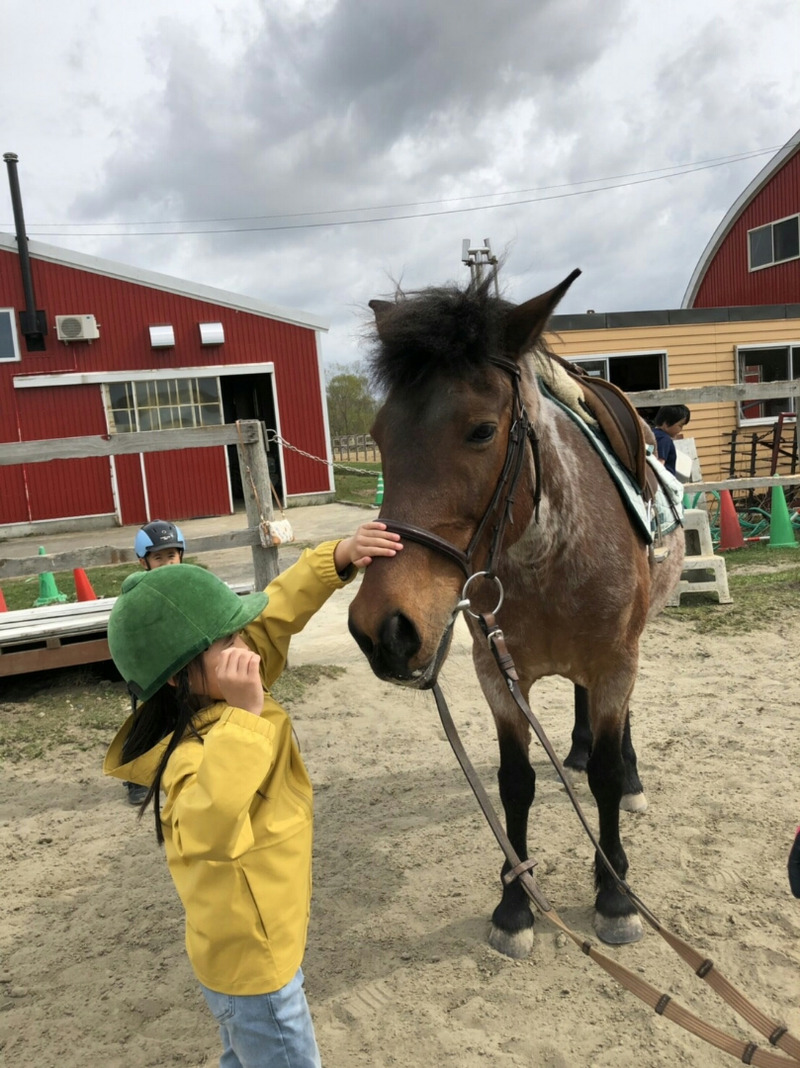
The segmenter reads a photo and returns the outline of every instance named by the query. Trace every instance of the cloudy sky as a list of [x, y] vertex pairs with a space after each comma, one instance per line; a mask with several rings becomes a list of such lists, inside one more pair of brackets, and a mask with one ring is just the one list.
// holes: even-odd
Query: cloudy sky
[[[4, 0], [2, 152], [16, 152], [29, 237], [314, 313], [332, 324], [322, 346], [328, 364], [359, 359], [358, 339], [369, 298], [388, 295], [396, 281], [408, 289], [469, 277], [460, 257], [464, 238], [506, 254], [502, 279], [507, 298], [520, 302], [551, 286], [577, 265], [584, 271], [560, 311], [678, 308], [695, 264], [725, 211], [768, 160], [800, 127], [800, 4], [793, 0], [447, 0], [137, 0], [136, 4], [78, 0]], [[2, 179], [0, 226], [14, 231], [6, 178]]]

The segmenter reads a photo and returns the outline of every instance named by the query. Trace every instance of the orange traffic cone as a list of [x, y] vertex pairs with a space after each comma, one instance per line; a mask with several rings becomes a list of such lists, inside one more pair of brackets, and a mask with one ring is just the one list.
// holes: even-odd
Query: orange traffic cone
[[743, 548], [745, 544], [741, 528], [730, 491], [724, 489], [720, 494], [720, 543], [718, 547], [720, 551]]
[[0, 612], [7, 612], [8, 610], [6, 602], [1, 588], [0, 591]]
[[73, 570], [77, 600], [84, 601], [96, 600], [97, 597], [91, 585], [84, 569], [78, 568]]

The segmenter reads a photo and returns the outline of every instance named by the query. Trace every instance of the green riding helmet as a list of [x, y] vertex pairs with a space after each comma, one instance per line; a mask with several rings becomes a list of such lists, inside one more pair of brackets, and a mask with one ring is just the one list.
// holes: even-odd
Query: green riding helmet
[[132, 574], [125, 579], [109, 619], [108, 628], [108, 643], [115, 664], [131, 692], [141, 701], [149, 699], [178, 671], [219, 639], [238, 632], [263, 612], [269, 599], [266, 593], [258, 592], [240, 596], [213, 574], [198, 566], [183, 564], [178, 567], [166, 567]]

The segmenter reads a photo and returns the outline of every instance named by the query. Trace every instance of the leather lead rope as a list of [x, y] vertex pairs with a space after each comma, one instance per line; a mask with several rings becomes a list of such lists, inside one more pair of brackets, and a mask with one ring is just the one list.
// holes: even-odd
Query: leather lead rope
[[478, 617], [496, 660], [515, 701], [525, 716], [556, 770], [581, 821], [600, 858], [612, 874], [619, 889], [629, 897], [642, 916], [689, 966], [738, 1014], [773, 1045], [786, 1053], [787, 1058], [751, 1042], [744, 1042], [709, 1024], [637, 975], [604, 954], [591, 942], [574, 933], [557, 914], [531, 874], [536, 860], [521, 860], [514, 849], [490, 800], [466, 753], [438, 683], [433, 686], [433, 693], [447, 738], [490, 827], [510, 866], [504, 878], [506, 884], [518, 879], [526, 894], [542, 914], [613, 978], [655, 1011], [701, 1039], [745, 1063], [762, 1068], [792, 1068], [800, 1065], [800, 1042], [789, 1033], [787, 1028], [762, 1013], [715, 968], [714, 963], [664, 927], [612, 867], [600, 848], [563, 769], [543, 729], [522, 695], [515, 666], [505, 644], [505, 639], [493, 616], [486, 614]]

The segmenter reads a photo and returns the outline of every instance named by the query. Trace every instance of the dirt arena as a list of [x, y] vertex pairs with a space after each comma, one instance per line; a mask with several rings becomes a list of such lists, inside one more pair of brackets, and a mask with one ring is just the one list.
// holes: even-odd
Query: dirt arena
[[[445, 742], [431, 695], [405, 692], [375, 680], [346, 632], [345, 617], [352, 588], [336, 595], [293, 646], [292, 663], [339, 664], [344, 672], [315, 684], [291, 713], [316, 790], [315, 895], [304, 972], [326, 1068], [433, 1065], [582, 1068], [664, 1068], [685, 1065], [713, 1068], [734, 1062], [647, 1010], [541, 920], [530, 959], [518, 963], [498, 956], [485, 942], [489, 915], [497, 899], [501, 856]], [[634, 704], [634, 735], [650, 807], [643, 815], [622, 814], [632, 885], [661, 920], [710, 956], [761, 1008], [800, 1034], [800, 906], [787, 889], [786, 856], [800, 813], [797, 620], [777, 609], [769, 632], [700, 635], [687, 620], [661, 617], [648, 628]], [[41, 1067], [214, 1065], [219, 1057], [216, 1030], [193, 980], [182, 945], [182, 913], [149, 822], [138, 823], [119, 784], [100, 775], [109, 731], [74, 726], [67, 745], [3, 766], [0, 791], [3, 916], [0, 937], [0, 1062]], [[544, 754], [533, 749], [538, 785], [531, 840], [541, 886], [568, 924], [591, 938], [591, 848]], [[745, 1039], [757, 1040], [648, 928], [641, 943], [608, 952], [699, 1013]], [[491, 721], [472, 671], [465, 630], [459, 630], [442, 682], [472, 758], [494, 794], [496, 748]], [[548, 679], [531, 700], [560, 754], [567, 752], [572, 692], [566, 682]], [[63, 708], [64, 724], [115, 701], [122, 719], [127, 704], [120, 685], [94, 682]], [[61, 691], [51, 682], [50, 689], [7, 704], [8, 716], [43, 716], [38, 702]], [[591, 797], [584, 783], [579, 792], [591, 812]]]

